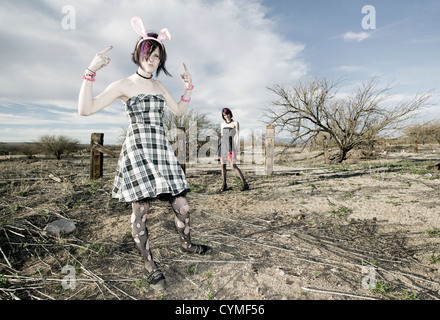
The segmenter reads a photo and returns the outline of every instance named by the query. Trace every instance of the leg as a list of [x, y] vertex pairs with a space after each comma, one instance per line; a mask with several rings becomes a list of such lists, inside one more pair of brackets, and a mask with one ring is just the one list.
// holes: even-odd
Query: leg
[[226, 164], [224, 164], [222, 163], [221, 173], [222, 175], [222, 183], [221, 192], [226, 191], [227, 187], [226, 179], [227, 177], [227, 171]]
[[142, 255], [144, 263], [144, 272], [147, 277], [148, 282], [156, 289], [163, 289], [165, 286], [165, 279], [162, 273], [158, 268], [154, 261], [150, 248], [148, 234], [148, 230], [146, 227], [146, 220], [150, 205], [148, 201], [144, 201], [140, 202], [132, 202], [132, 210], [131, 223], [132, 235], [137, 247]]
[[244, 177], [241, 171], [235, 163], [231, 165], [233, 166], [232, 167], [235, 172], [239, 177], [242, 183], [242, 186], [241, 191], [244, 191], [249, 189], [249, 186]]
[[177, 196], [179, 197], [174, 197], [170, 200], [173, 210], [175, 214], [175, 224], [180, 237], [181, 245], [181, 250], [185, 252], [203, 254], [210, 254], [212, 250], [209, 246], [195, 244], [191, 242], [190, 229], [190, 217], [189, 206], [185, 196]]

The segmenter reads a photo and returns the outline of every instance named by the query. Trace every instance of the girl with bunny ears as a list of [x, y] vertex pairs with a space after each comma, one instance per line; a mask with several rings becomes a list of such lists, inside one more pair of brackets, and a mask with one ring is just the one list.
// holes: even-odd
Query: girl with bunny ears
[[84, 74], [79, 96], [78, 111], [80, 115], [89, 116], [105, 108], [118, 99], [123, 102], [129, 125], [119, 158], [112, 190], [112, 197], [132, 204], [131, 226], [134, 240], [143, 257], [145, 274], [150, 285], [155, 289], [163, 290], [166, 286], [165, 277], [156, 264], [151, 253], [146, 221], [152, 199], [168, 200], [175, 214], [175, 224], [180, 236], [180, 248], [184, 253], [209, 254], [213, 251], [209, 246], [192, 243], [190, 235], [190, 209], [185, 195], [190, 188], [183, 171], [166, 136], [162, 120], [165, 106], [179, 117], [185, 113], [193, 91], [192, 77], [186, 65], [183, 64], [185, 72], [181, 75], [185, 90], [179, 101], [175, 101], [162, 83], [152, 78], [155, 72], [157, 77], [161, 71], [170, 76], [165, 66], [167, 55], [162, 40], [172, 40], [168, 29], [162, 29], [159, 34], [146, 32], [141, 19], [135, 16], [131, 22], [134, 29], [141, 37], [136, 45], [131, 59], [138, 67], [137, 71], [126, 78], [112, 82], [102, 93], [94, 97], [92, 93], [93, 83], [96, 79], [96, 72], [110, 63], [110, 59], [107, 54], [112, 48], [111, 46], [97, 53]]

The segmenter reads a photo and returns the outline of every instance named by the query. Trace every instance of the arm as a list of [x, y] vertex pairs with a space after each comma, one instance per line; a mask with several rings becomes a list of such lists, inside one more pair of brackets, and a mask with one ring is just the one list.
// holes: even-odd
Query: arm
[[240, 122], [236, 121], [236, 133], [234, 138], [234, 142], [237, 149], [238, 150], [240, 149], [239, 138], [239, 123]]
[[80, 89], [78, 104], [78, 113], [83, 116], [89, 116], [103, 109], [109, 105], [122, 95], [118, 88], [121, 80], [112, 83], [100, 94], [95, 98], [93, 98], [93, 84], [96, 71], [107, 65], [110, 61], [110, 58], [105, 53], [113, 48], [111, 46], [96, 54], [94, 59], [85, 72], [93, 75], [93, 79], [91, 80], [84, 79]]
[[164, 94], [165, 100], [166, 98], [168, 108], [175, 114], [178, 116], [182, 116], [186, 111], [190, 100], [193, 87], [192, 82], [192, 78], [185, 64], [183, 64], [185, 71], [181, 76], [181, 77], [185, 85], [185, 91], [180, 100], [176, 102], [163, 85], [162, 83], [158, 82], [160, 85]]
[[78, 106], [78, 111], [80, 115], [85, 116], [89, 116], [103, 109], [108, 106], [112, 103], [117, 99], [121, 97], [121, 93], [119, 89], [119, 83], [124, 80], [119, 80], [112, 83], [101, 93], [94, 98], [92, 94], [92, 82], [87, 80], [83, 80], [79, 95]]

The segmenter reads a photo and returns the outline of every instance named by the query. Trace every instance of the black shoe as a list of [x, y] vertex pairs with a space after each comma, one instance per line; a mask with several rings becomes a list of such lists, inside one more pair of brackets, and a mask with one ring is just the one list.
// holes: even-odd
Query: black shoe
[[248, 183], [246, 183], [242, 186], [241, 191], [249, 190], [249, 187]]
[[181, 246], [180, 247], [181, 251], [187, 253], [193, 254], [208, 255], [212, 253], [212, 248], [208, 246], [204, 245], [196, 244], [191, 244], [191, 247], [189, 248], [188, 249]]
[[225, 184], [223, 185], [222, 186], [220, 190], [220, 192], [225, 192], [227, 189], [227, 185]]
[[151, 272], [148, 272], [148, 270], [144, 268], [144, 273], [147, 278], [147, 281], [152, 288], [160, 291], [165, 289], [167, 285], [166, 280], [163, 274], [160, 269], [156, 269]]

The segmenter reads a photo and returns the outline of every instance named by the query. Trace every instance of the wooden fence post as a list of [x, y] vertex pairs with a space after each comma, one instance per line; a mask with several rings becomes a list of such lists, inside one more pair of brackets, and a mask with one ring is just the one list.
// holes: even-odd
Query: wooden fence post
[[90, 175], [90, 179], [97, 179], [102, 177], [103, 175], [103, 153], [102, 153], [95, 148], [94, 147], [95, 144], [103, 145], [104, 138], [104, 134], [102, 133], [92, 133], [91, 138], [91, 156]]
[[117, 159], [118, 155], [111, 151], [103, 147], [104, 135], [103, 133], [92, 133], [91, 138], [91, 145], [90, 168], [90, 179], [97, 179], [103, 177], [103, 155], [106, 154]]
[[186, 134], [185, 127], [181, 127], [177, 128], [182, 131], [184, 133], [182, 134], [178, 134], [176, 135], [177, 139], [177, 147], [178, 153], [177, 157], [180, 165], [184, 173], [186, 174]]
[[270, 176], [273, 172], [274, 168], [274, 155], [275, 133], [275, 127], [271, 125], [267, 125], [269, 126], [266, 126], [265, 149], [265, 174]]

